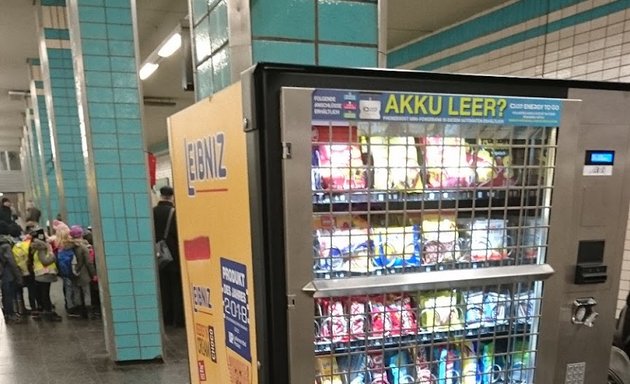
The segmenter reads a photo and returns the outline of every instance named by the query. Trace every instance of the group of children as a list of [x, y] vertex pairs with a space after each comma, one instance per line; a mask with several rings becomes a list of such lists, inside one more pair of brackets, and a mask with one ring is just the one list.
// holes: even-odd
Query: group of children
[[[48, 236], [43, 228], [33, 227], [24, 232], [17, 224], [0, 221], [0, 274], [2, 298], [2, 307], [6, 324], [23, 323], [29, 314], [33, 320], [62, 321], [61, 317], [55, 312], [50, 295], [51, 284], [61, 278], [63, 282], [63, 288], [67, 317], [100, 318], [100, 304], [94, 252], [92, 246], [91, 232], [77, 225], [70, 227], [61, 221], [55, 220], [52, 227], [54, 235]], [[22, 297], [25, 287], [28, 293], [28, 309]]]

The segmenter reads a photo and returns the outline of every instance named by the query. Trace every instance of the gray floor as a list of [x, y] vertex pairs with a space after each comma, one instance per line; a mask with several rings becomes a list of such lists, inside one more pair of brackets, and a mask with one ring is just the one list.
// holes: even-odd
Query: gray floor
[[0, 312], [0, 384], [94, 384], [117, 383], [143, 384], [148, 383], [167, 383], [172, 384], [189, 383], [185, 329], [166, 329], [164, 364], [154, 363], [117, 366], [109, 360], [105, 348], [102, 322], [97, 320], [67, 319], [63, 313], [63, 302], [60, 285], [56, 283], [53, 287], [54, 304], [64, 319], [61, 323], [37, 322], [29, 319], [25, 324], [5, 324]]

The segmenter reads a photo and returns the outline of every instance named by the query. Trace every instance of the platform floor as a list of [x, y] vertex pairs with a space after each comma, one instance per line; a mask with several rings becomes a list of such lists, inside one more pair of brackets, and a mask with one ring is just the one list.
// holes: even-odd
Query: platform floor
[[58, 313], [64, 317], [63, 322], [55, 323], [29, 320], [24, 324], [5, 324], [0, 310], [0, 384], [105, 384], [109, 383], [150, 384], [167, 383], [172, 384], [189, 383], [185, 330], [181, 328], [177, 329], [166, 329], [164, 364], [154, 363], [127, 365], [116, 365], [109, 360], [105, 347], [102, 322], [98, 320], [68, 319], [65, 315], [60, 283], [56, 282], [52, 287], [53, 301]]

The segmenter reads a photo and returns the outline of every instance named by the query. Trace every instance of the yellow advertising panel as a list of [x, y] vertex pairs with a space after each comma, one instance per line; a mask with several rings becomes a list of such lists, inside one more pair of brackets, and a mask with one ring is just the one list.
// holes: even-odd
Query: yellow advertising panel
[[169, 141], [174, 183], [182, 272], [191, 378], [193, 383], [220, 383], [243, 384], [257, 383], [254, 299], [245, 132], [242, 128], [242, 104], [240, 82], [169, 118]]

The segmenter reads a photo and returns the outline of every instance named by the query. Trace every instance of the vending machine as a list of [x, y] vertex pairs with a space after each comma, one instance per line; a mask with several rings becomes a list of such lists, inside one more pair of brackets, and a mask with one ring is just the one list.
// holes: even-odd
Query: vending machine
[[[191, 247], [183, 264], [198, 283], [186, 287], [187, 310], [196, 311], [198, 291], [206, 278], [213, 359], [191, 362], [191, 370], [209, 372], [227, 360], [230, 383], [305, 384], [558, 384], [605, 383], [614, 325], [630, 190], [627, 170], [630, 139], [630, 86], [619, 84], [378, 70], [259, 64], [242, 75], [242, 83], [214, 96], [193, 111], [214, 105], [211, 113], [194, 113], [171, 127], [171, 156], [182, 157], [181, 172], [174, 167], [176, 193], [188, 194], [183, 207], [200, 220], [188, 220], [188, 238], [203, 239], [208, 271], [202, 270]], [[188, 320], [190, 338], [208, 337], [205, 326]], [[190, 146], [193, 126], [197, 136], [206, 138], [215, 156], [207, 157], [204, 144]], [[242, 106], [233, 102], [237, 87], [242, 94]], [[204, 217], [214, 224], [204, 234]], [[229, 111], [241, 109], [242, 115], [230, 117]], [[224, 174], [218, 165], [225, 155]]]
[[350, 69], [305, 68], [279, 65], [260, 65], [244, 75], [244, 126], [247, 143], [255, 286], [258, 294], [257, 313], [260, 378], [270, 383], [377, 384], [604, 383], [614, 324], [614, 316], [628, 207], [627, 159], [630, 125], [627, 85]]

